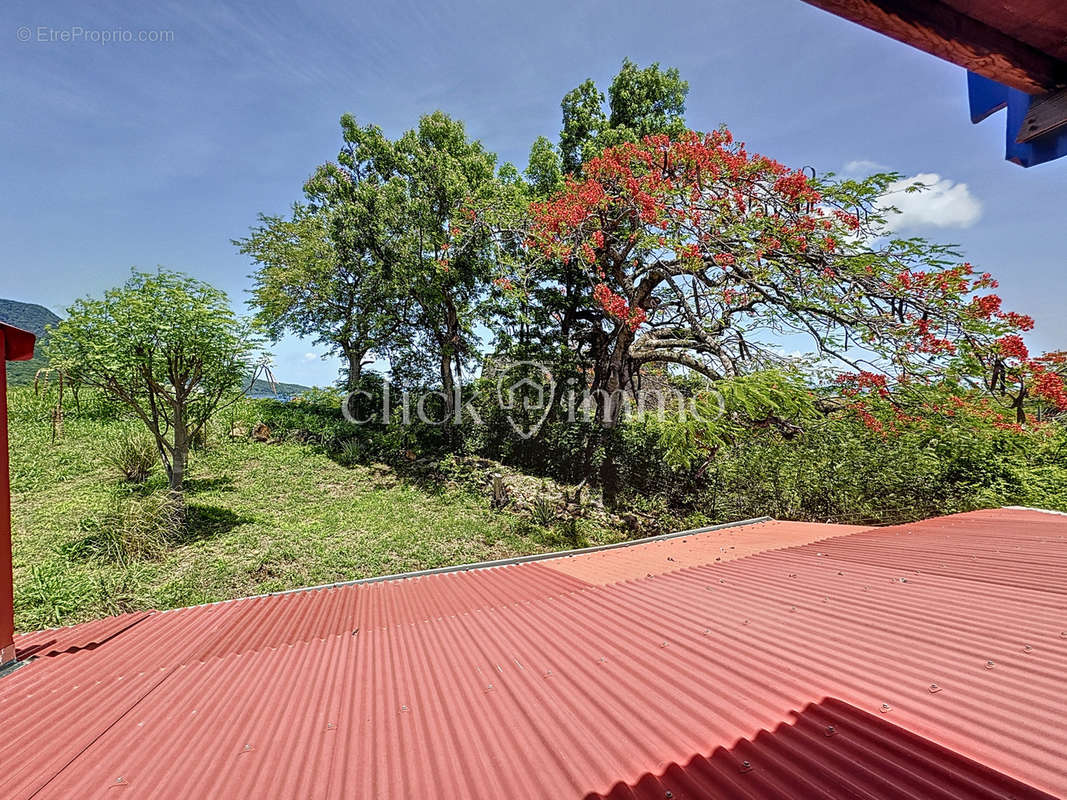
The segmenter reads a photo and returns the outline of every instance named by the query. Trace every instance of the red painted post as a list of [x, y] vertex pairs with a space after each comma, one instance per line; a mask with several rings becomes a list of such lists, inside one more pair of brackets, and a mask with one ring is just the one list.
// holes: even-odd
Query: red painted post
[[10, 496], [7, 415], [7, 378], [6, 373], [7, 351], [7, 332], [0, 326], [0, 666], [15, 660], [14, 627], [13, 571]]
[[15, 660], [14, 633], [13, 565], [12, 550], [10, 485], [7, 415], [7, 373], [6, 364], [8, 360], [30, 360], [33, 356], [35, 336], [31, 333], [0, 322], [0, 667]]

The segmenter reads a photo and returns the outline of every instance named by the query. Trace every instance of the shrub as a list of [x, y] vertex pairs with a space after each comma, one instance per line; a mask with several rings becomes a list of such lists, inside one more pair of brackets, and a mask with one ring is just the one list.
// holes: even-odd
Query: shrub
[[356, 438], [352, 438], [342, 442], [337, 458], [340, 463], [346, 466], [353, 466], [359, 463], [363, 456], [363, 447], [360, 441]]
[[98, 520], [83, 521], [82, 527], [88, 534], [74, 549], [78, 554], [94, 556], [101, 559], [123, 563], [135, 559], [151, 559], [160, 557], [169, 546], [179, 539], [183, 530], [184, 505], [171, 492], [156, 492], [146, 495], [131, 495], [117, 498], [112, 508]]
[[344, 419], [340, 409], [341, 398], [339, 394], [324, 390], [312, 390], [287, 402], [271, 399], [248, 401], [241, 413], [249, 428], [257, 422], [264, 422], [279, 439], [306, 442], [323, 446], [328, 450], [338, 449], [344, 441], [352, 437], [356, 427]]
[[554, 503], [550, 498], [543, 494], [540, 494], [532, 500], [530, 510], [531, 518], [535, 524], [545, 527], [551, 527], [557, 520], [558, 515]]
[[159, 464], [159, 453], [153, 440], [145, 431], [126, 429], [104, 449], [104, 460], [119, 477], [128, 482], [136, 484], [143, 484]]

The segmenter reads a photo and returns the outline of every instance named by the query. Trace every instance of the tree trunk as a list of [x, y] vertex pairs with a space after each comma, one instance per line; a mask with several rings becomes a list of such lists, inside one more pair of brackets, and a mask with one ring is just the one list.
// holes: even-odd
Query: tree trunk
[[599, 390], [596, 394], [597, 408], [597, 421], [601, 430], [601, 439], [604, 451], [599, 470], [599, 480], [605, 505], [611, 507], [616, 505], [620, 487], [616, 448], [618, 426], [621, 420], [626, 393], [631, 389], [632, 377], [629, 366], [629, 352], [634, 339], [633, 333], [627, 326], [621, 326], [613, 346], [607, 348], [597, 364], [594, 383]]
[[445, 409], [443, 422], [446, 428], [452, 425], [455, 408], [455, 382], [453, 372], [452, 356], [446, 345], [440, 352], [440, 371]]
[[180, 530], [186, 526], [186, 508], [184, 490], [184, 482], [190, 447], [190, 438], [183, 414], [179, 413], [175, 415], [173, 450], [167, 472], [168, 473], [170, 497], [173, 503], [173, 522]]
[[169, 486], [172, 493], [179, 494], [183, 491], [185, 473], [188, 461], [189, 443], [188, 433], [183, 420], [176, 419], [174, 427], [174, 447], [171, 457], [168, 472]]
[[349, 348], [345, 348], [344, 353], [348, 365], [346, 379], [346, 391], [350, 392], [358, 390], [360, 384], [363, 361], [366, 351], [359, 351]]

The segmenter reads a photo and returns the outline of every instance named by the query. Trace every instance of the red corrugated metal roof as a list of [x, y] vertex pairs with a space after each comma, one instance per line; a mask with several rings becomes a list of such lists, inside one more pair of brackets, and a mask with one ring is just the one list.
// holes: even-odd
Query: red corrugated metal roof
[[[992, 511], [867, 531], [772, 552], [599, 586], [558, 572], [552, 561], [244, 600], [29, 635], [17, 644], [51, 653], [0, 679], [0, 796], [9, 797], [200, 797], [649, 797], [1037, 797], [1067, 793], [1067, 557], [1062, 546], [1067, 518], [1026, 511]], [[632, 548], [612, 552], [632, 560]]]
[[579, 553], [545, 561], [545, 566], [594, 584], [603, 584], [673, 572], [682, 568], [732, 560], [765, 551], [804, 544], [865, 530], [860, 526], [827, 524], [815, 525], [806, 523], [771, 520], [737, 527], [727, 527], [690, 536], [663, 539], [619, 550], [607, 550]]

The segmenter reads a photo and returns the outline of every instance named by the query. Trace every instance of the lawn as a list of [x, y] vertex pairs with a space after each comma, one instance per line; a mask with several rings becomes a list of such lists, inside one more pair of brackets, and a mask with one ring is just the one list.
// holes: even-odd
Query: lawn
[[[312, 446], [293, 443], [270, 444], [231, 440], [220, 424], [204, 449], [195, 454], [188, 484], [189, 528], [155, 557], [112, 559], [85, 547], [113, 507], [136, 492], [117, 478], [102, 456], [123, 423], [68, 414], [61, 436], [53, 445], [51, 425], [30, 388], [10, 390], [13, 533], [17, 628], [23, 631], [76, 622], [130, 610], [171, 608], [326, 583], [622, 540], [624, 532], [582, 521], [580, 542], [511, 513], [493, 511], [485, 495], [439, 483], [411, 483], [383, 465], [345, 467]], [[160, 492], [165, 484], [158, 469], [147, 488]]]

